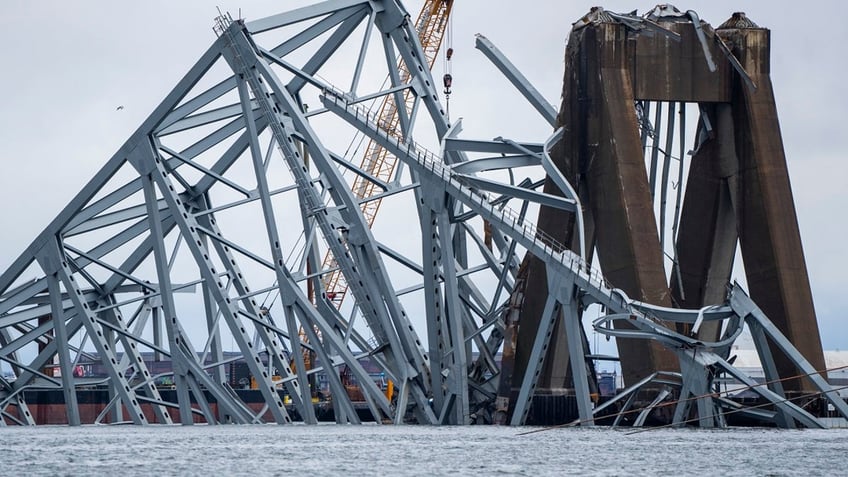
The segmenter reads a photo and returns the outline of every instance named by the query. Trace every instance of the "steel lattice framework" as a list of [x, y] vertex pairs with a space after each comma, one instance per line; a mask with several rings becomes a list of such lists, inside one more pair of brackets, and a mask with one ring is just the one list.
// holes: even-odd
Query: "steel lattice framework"
[[[107, 164], [0, 278], [0, 360], [11, 366], [16, 379], [0, 379], [0, 424], [35, 424], [25, 396], [29, 389], [63, 390], [69, 424], [83, 423], [76, 390], [106, 386], [113, 400], [97, 420], [169, 423], [189, 423], [316, 422], [318, 407], [310, 397], [308, 373], [325, 373], [336, 422], [359, 423], [361, 418], [338, 370], [343, 367], [359, 381], [362, 403], [375, 421], [462, 424], [486, 419], [497, 397], [501, 351], [521, 254], [530, 253], [544, 264], [549, 290], [510, 422], [524, 424], [556, 320], [564, 325], [581, 422], [589, 426], [593, 419], [579, 310], [600, 303], [609, 314], [595, 326], [608, 332], [660, 340], [671, 349], [696, 349], [697, 353], [680, 353], [682, 394], [696, 396], [703, 425], [719, 424], [723, 401], [707, 399], [714, 364], [734, 375], [743, 375], [726, 361], [726, 350], [744, 322], [764, 344], [767, 335], [795, 363], [812, 373], [809, 365], [740, 288], [732, 289], [727, 303], [694, 311], [636, 303], [589, 265], [584, 244], [572, 251], [527, 220], [542, 207], [565, 210], [582, 226], [581, 200], [550, 158], [550, 149], [564, 136], [561, 128], [541, 142], [462, 139], [460, 122], [449, 123], [409, 16], [399, 1], [334, 0], [250, 22], [221, 17], [216, 21], [217, 40]], [[391, 182], [374, 176], [336, 151], [335, 138], [344, 127], [368, 137], [403, 164]], [[397, 243], [398, 229], [371, 231], [361, 203], [378, 199], [403, 201], [418, 214]], [[552, 126], [557, 113], [490, 42], [479, 36], [477, 44]], [[256, 381], [263, 404], [251, 407], [227, 384], [225, 366], [243, 359]], [[726, 321], [724, 339], [709, 344], [676, 334], [662, 322], [699, 323]], [[779, 406], [775, 412], [758, 414], [788, 425], [793, 419], [813, 427], [821, 424], [800, 407], [783, 403], [780, 392], [762, 393]], [[344, 276], [352, 303], [339, 311], [325, 292], [323, 277], [337, 271]], [[365, 64], [369, 47], [377, 47], [383, 68], [374, 77], [391, 76], [389, 87], [361, 93], [370, 76]], [[387, 131], [366, 105], [389, 96], [397, 109], [399, 131]], [[173, 392], [164, 393], [146, 355], [172, 361]], [[74, 376], [75, 365], [83, 358], [97, 360], [109, 376], [105, 379]], [[363, 363], [366, 359], [395, 384], [397, 394], [388, 397], [373, 381]], [[846, 416], [848, 409], [824, 380], [813, 373], [814, 384]], [[351, 192], [351, 185], [366, 181], [383, 192], [361, 199]], [[433, 153], [411, 140], [432, 135], [441, 151]], [[616, 331], [606, 325], [626, 317], [639, 330]], [[329, 78], [348, 73], [349, 91], [334, 87]], [[315, 353], [317, 366], [306, 372], [302, 349]], [[238, 352], [235, 358], [224, 351], [227, 338]], [[416, 313], [403, 301], [415, 294]], [[349, 61], [341, 70], [331, 66], [341, 57]], [[328, 251], [336, 259], [330, 265], [320, 259]], [[307, 109], [307, 97], [322, 107]], [[491, 229], [491, 241], [482, 233], [485, 224]], [[307, 292], [307, 282], [315, 292], [314, 304]], [[261, 297], [279, 296], [267, 306]], [[55, 362], [60, 373], [45, 372]], [[409, 76], [398, 74], [398, 61]]]

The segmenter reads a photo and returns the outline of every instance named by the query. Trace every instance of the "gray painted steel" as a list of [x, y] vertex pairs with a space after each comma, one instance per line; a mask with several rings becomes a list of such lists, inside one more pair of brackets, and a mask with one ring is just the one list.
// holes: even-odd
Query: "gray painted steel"
[[[725, 359], [733, 333], [718, 344], [701, 344], [660, 326], [656, 319], [684, 323], [727, 321], [739, 329], [746, 322], [763, 344], [766, 336], [806, 373], [812, 369], [741, 290], [734, 289], [729, 303], [701, 310], [661, 308], [635, 302], [609, 284], [586, 260], [581, 202], [571, 183], [553, 165], [549, 152], [563, 136], [559, 130], [540, 143], [498, 138], [492, 141], [460, 138], [461, 124], [450, 125], [404, 7], [396, 1], [334, 0], [245, 24], [225, 16], [216, 21], [217, 40], [124, 145], [0, 278], [0, 357], [15, 377], [0, 379], [0, 425], [36, 423], [24, 394], [28, 390], [62, 390], [69, 424], [128, 420], [137, 424], [201, 421], [211, 424], [302, 421], [314, 425], [325, 403], [314, 404], [311, 375], [324, 374], [336, 422], [360, 423], [359, 406], [377, 423], [469, 424], [491, 422], [499, 389], [501, 351], [521, 254], [531, 253], [546, 266], [550, 294], [510, 424], [524, 424], [557, 319], [563, 320], [581, 424], [591, 425], [594, 419], [581, 328], [581, 309], [598, 302], [610, 313], [597, 327], [625, 317], [638, 325], [632, 335], [654, 339], [677, 351], [683, 372], [677, 381], [696, 401], [701, 426], [722, 425], [727, 401], [704, 399], [711, 384], [708, 365], [745, 380]], [[346, 172], [376, 184], [385, 200], [413, 200], [417, 218], [409, 228], [388, 233], [368, 228]], [[375, 140], [406, 166], [390, 184], [378, 180], [348, 154], [339, 154], [335, 132], [343, 127]], [[526, 219], [543, 204], [574, 214], [581, 240], [573, 253]], [[481, 36], [480, 46], [549, 123], [555, 112], [507, 59]], [[318, 258], [329, 249], [350, 288], [350, 307], [337, 310], [325, 292]], [[784, 425], [818, 426], [816, 419], [784, 399], [779, 385], [757, 392], [777, 405], [777, 413], [759, 413]], [[363, 91], [365, 57], [373, 36], [390, 80], [387, 86]], [[229, 365], [233, 361], [245, 361], [262, 403], [245, 403], [234, 390]], [[333, 61], [350, 45], [358, 52], [348, 92], [329, 84]], [[112, 402], [93, 418], [77, 401], [77, 390], [93, 386], [108, 389]], [[366, 105], [386, 95], [395, 95], [400, 117], [396, 130], [390, 131]], [[425, 150], [411, 139], [420, 129], [442, 142], [439, 155]], [[366, 358], [397, 390], [389, 397], [366, 367]], [[843, 415], [848, 411], [822, 379], [813, 380]], [[655, 375], [620, 396], [628, 408], [641, 385], [668, 377]], [[282, 43], [265, 45], [266, 33], [291, 27]], [[162, 359], [170, 359], [173, 371], [155, 375], [151, 371]], [[82, 365], [99, 368], [106, 377], [78, 375]], [[397, 61], [410, 71], [410, 81], [400, 84]], [[680, 424], [690, 409], [680, 404], [675, 419]], [[401, 98], [406, 89], [415, 97], [410, 109]], [[304, 98], [312, 96], [324, 109], [309, 108]], [[358, 393], [349, 393], [349, 375], [358, 382]], [[546, 175], [556, 191], [540, 190]], [[773, 369], [768, 348], [760, 357]], [[163, 385], [177, 391], [166, 400]], [[309, 371], [305, 355], [315, 358]]]

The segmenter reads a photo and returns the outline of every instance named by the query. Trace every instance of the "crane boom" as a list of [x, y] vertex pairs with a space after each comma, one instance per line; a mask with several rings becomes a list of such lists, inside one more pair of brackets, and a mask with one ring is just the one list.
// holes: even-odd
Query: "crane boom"
[[[454, 0], [426, 0], [415, 25], [424, 52], [426, 63], [432, 71], [446, 33], [449, 19]], [[397, 159], [372, 139], [368, 145], [361, 164], [361, 169], [384, 182], [390, 181], [397, 165]], [[322, 270], [332, 270], [324, 276], [324, 286], [328, 298], [338, 310], [341, 306], [347, 291], [347, 284], [342, 274], [336, 265], [332, 254], [328, 251], [324, 258]], [[393, 95], [385, 95], [379, 111], [377, 124], [381, 125], [389, 134], [400, 137], [398, 106]], [[379, 191], [374, 183], [357, 175], [351, 190], [358, 199], [365, 199], [372, 197]], [[360, 206], [368, 226], [372, 226], [380, 207], [381, 199], [363, 201]], [[398, 70], [401, 83], [405, 83], [409, 80], [410, 74], [403, 61], [398, 60]], [[408, 89], [403, 94], [407, 111], [411, 110], [415, 98]]]

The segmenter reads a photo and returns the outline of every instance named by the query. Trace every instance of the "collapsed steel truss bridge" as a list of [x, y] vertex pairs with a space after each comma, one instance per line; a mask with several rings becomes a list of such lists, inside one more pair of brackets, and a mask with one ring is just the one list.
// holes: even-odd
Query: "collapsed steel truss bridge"
[[[694, 414], [702, 426], [724, 426], [724, 411], [741, 406], [712, 392], [717, 376], [726, 374], [749, 386], [773, 406], [743, 412], [788, 428], [796, 424], [817, 428], [823, 424], [786, 394], [780, 379], [798, 370], [808, 377], [795, 390], [812, 390], [848, 417], [848, 408], [820, 373], [822, 363], [806, 359], [788, 326], [776, 326], [739, 285], [728, 287], [729, 275], [697, 304], [690, 291], [674, 285], [686, 263], [675, 258], [672, 285], [677, 305], [639, 293], [646, 285], [622, 278], [611, 222], [650, 231], [658, 245], [650, 245], [659, 258], [670, 243], [676, 257], [683, 231], [665, 240], [670, 151], [678, 143], [683, 152], [683, 130], [674, 140], [674, 109], [661, 129], [661, 104], [699, 102], [699, 149], [710, 149], [709, 134], [726, 126], [731, 110], [705, 102], [733, 104], [733, 99], [627, 94], [629, 85], [580, 80], [579, 64], [604, 63], [603, 38], [693, 45], [698, 66], [732, 79], [720, 84], [728, 91], [766, 90], [767, 72], [752, 72], [753, 59], [739, 58], [712, 28], [693, 14], [659, 9], [642, 18], [598, 10], [576, 23], [568, 51], [596, 43], [602, 52], [565, 65], [575, 76], [580, 98], [565, 95], [559, 116], [513, 65], [482, 35], [476, 45], [552, 127], [541, 141], [461, 138], [461, 121], [450, 123], [408, 14], [398, 1], [333, 0], [247, 23], [224, 16], [216, 20], [217, 39], [151, 115], [97, 174], [0, 277], [0, 358], [14, 378], [0, 377], [0, 424], [36, 424], [25, 395], [29, 390], [59, 389], [63, 391], [68, 424], [83, 422], [76, 390], [107, 387], [111, 400], [96, 421], [250, 423], [318, 422], [310, 389], [310, 374], [324, 373], [336, 422], [360, 423], [359, 404], [365, 406], [376, 423], [468, 424], [473, 421], [524, 424], [536, 390], [555, 367], [566, 368], [581, 422], [589, 426], [599, 409], [592, 404], [593, 366], [585, 343], [582, 312], [589, 306], [604, 307], [595, 329], [628, 343], [641, 339], [658, 344], [642, 355], [637, 346], [621, 349], [627, 389], [611, 403], [627, 399], [627, 408], [649, 395], [653, 405], [671, 394], [678, 398], [673, 422], [682, 423]], [[606, 185], [582, 159], [638, 166], [627, 170], [660, 191], [662, 203], [659, 227], [653, 213], [654, 196], [647, 195], [648, 215], [605, 215], [599, 186]], [[390, 182], [371, 175], [343, 153], [340, 138], [357, 134], [371, 139], [400, 162]], [[729, 358], [731, 344], [747, 325], [756, 343], [770, 385], [753, 383]], [[226, 381], [226, 365], [243, 359], [256, 381], [263, 404], [248, 406]], [[574, 116], [583, 125], [602, 118], [577, 138], [565, 101], [573, 99], [579, 110], [586, 96], [603, 105], [601, 112]], [[145, 356], [171, 360], [174, 392], [165, 396]], [[348, 301], [339, 309], [325, 290], [324, 276], [339, 272], [348, 286]], [[397, 107], [397, 124], [386, 125], [368, 108], [371, 103], [390, 95]], [[384, 200], [385, 218], [372, 229], [362, 213], [361, 201]], [[108, 378], [75, 377], [74, 369], [81, 359], [95, 359], [107, 371]], [[362, 364], [367, 359], [392, 382], [396, 392], [387, 396]], [[360, 383], [360, 401], [353, 401], [338, 371], [343, 367]], [[611, 138], [627, 150], [579, 150], [587, 142]], [[360, 200], [351, 191], [352, 181], [366, 182], [382, 192]], [[665, 167], [657, 167], [659, 129], [666, 131]], [[633, 187], [622, 178], [614, 194], [627, 201]], [[661, 257], [652, 271], [669, 290]], [[371, 88], [374, 78], [389, 76], [389, 85]], [[304, 362], [304, 349], [316, 357], [312, 370]], [[440, 145], [436, 154], [412, 139]], [[228, 340], [239, 357], [233, 358], [224, 349]], [[646, 174], [645, 157], [653, 150], [650, 172]], [[596, 246], [601, 268], [591, 262]], [[656, 120], [649, 119], [650, 104], [655, 104]]]

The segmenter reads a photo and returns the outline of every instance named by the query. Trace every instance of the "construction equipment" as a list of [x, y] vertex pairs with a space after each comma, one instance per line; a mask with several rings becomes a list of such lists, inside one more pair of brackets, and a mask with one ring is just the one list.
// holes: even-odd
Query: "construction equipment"
[[[425, 56], [425, 62], [432, 70], [443, 42], [447, 36], [453, 0], [426, 0], [415, 25]], [[388, 182], [392, 179], [397, 163], [397, 158], [376, 142], [371, 139], [362, 160], [361, 169], [380, 180]], [[344, 277], [336, 264], [332, 253], [328, 250], [325, 255], [322, 270], [333, 270], [325, 275], [323, 282], [327, 297], [337, 309], [341, 308], [348, 287]], [[360, 201], [360, 207], [370, 228], [374, 222], [381, 204], [381, 199], [362, 201], [377, 194], [378, 190], [375, 183], [357, 176], [352, 186], [353, 193]], [[402, 138], [403, 134], [398, 127], [399, 119], [398, 106], [393, 95], [385, 95], [379, 110], [378, 124], [392, 136]], [[410, 80], [410, 73], [402, 60], [398, 60], [398, 71], [401, 84]], [[408, 88], [403, 94], [406, 109], [411, 110], [415, 97]], [[450, 61], [453, 51], [449, 44], [446, 62]], [[446, 94], [449, 94], [449, 86], [446, 82]], [[446, 71], [446, 78], [452, 78]]]
[[[449, 20], [453, 5], [453, 0], [426, 0], [415, 24], [415, 28], [424, 51], [427, 65], [432, 70], [443, 42], [448, 32]], [[361, 169], [386, 182], [390, 181], [396, 169], [397, 159], [375, 141], [370, 140], [361, 163]], [[326, 295], [336, 308], [340, 309], [348, 288], [347, 283], [330, 250], [326, 251], [321, 269], [332, 271], [323, 276], [323, 284]], [[386, 94], [383, 98], [379, 111], [379, 123], [390, 134], [401, 138], [402, 134], [398, 129], [399, 116], [395, 96]], [[379, 193], [375, 183], [357, 176], [351, 188], [358, 199], [367, 199]], [[363, 201], [360, 206], [369, 227], [372, 227], [381, 203], [381, 198], [368, 201]], [[400, 84], [410, 81], [410, 73], [404, 62], [399, 59], [397, 66]], [[305, 346], [302, 351], [304, 364], [307, 371], [311, 369], [315, 353]], [[411, 109], [415, 98], [407, 89], [403, 94], [406, 110]], [[314, 304], [315, 294], [310, 280], [308, 294]], [[305, 331], [301, 328], [298, 333], [303, 342], [308, 342]], [[444, 61], [450, 62], [453, 51], [450, 47]], [[447, 81], [450, 75], [446, 73], [446, 95], [450, 94]], [[316, 336], [320, 337], [320, 331], [316, 330]]]

